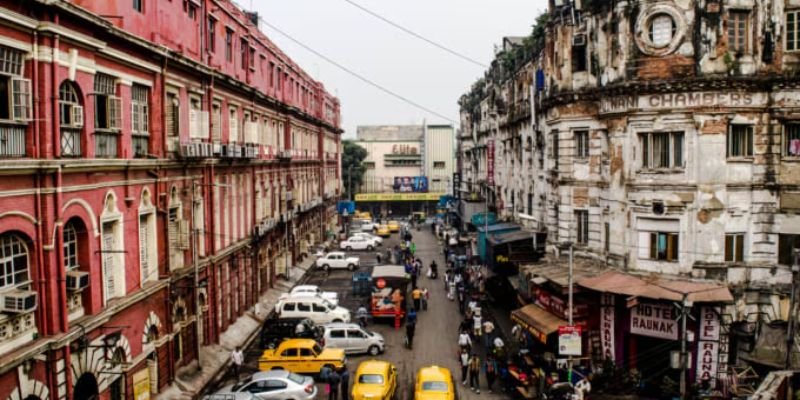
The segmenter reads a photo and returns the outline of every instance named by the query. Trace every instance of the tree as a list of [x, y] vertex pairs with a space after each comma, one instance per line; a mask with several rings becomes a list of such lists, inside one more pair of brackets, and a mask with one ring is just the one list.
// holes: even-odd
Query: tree
[[[363, 180], [365, 169], [362, 163], [368, 154], [367, 150], [350, 140], [343, 140], [342, 165], [342, 176], [344, 187], [345, 198], [351, 199], [350, 187], [347, 185], [352, 184], [353, 192], [357, 192]], [[353, 174], [350, 176], [347, 174]]]

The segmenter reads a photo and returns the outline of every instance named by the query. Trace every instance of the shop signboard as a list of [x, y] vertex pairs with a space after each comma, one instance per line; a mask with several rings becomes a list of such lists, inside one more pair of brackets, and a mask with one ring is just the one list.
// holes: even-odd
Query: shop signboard
[[[713, 386], [718, 377], [720, 357], [723, 353], [720, 341], [720, 332], [719, 307], [710, 307], [706, 306], [701, 308], [699, 325], [699, 336], [697, 352], [696, 378], [698, 383], [702, 382], [706, 380]], [[727, 358], [726, 354], [722, 357]]]
[[133, 395], [134, 400], [149, 400], [151, 387], [150, 382], [150, 375], [148, 369], [143, 369], [133, 374]]
[[558, 330], [559, 338], [559, 354], [563, 356], [578, 356], [582, 355], [581, 327], [579, 326], [559, 326]]
[[457, 172], [453, 173], [453, 195], [454, 195], [456, 199], [461, 199], [461, 173]]
[[601, 346], [602, 353], [604, 359], [610, 361], [614, 361], [615, 357], [614, 341], [615, 331], [615, 298], [613, 294], [603, 293], [601, 300], [600, 320]]
[[[558, 296], [551, 294], [548, 290], [538, 287], [534, 290], [536, 302], [543, 308], [549, 311], [555, 315], [563, 319], [568, 319], [568, 307], [567, 302]], [[573, 318], [585, 318], [588, 314], [588, 306], [584, 304], [573, 304]]]
[[678, 340], [678, 327], [675, 308], [669, 304], [665, 304], [645, 303], [643, 302], [631, 310], [631, 323], [630, 327], [631, 333], [640, 335], [669, 340]]
[[494, 140], [490, 139], [487, 142], [487, 184], [490, 186], [494, 186], [494, 179], [495, 147]]

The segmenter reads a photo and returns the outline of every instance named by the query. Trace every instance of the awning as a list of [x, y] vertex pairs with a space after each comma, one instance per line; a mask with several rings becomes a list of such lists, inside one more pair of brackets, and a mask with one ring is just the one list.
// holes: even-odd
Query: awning
[[607, 271], [597, 276], [586, 278], [577, 281], [578, 285], [597, 291], [652, 299], [676, 301], [682, 301], [684, 295], [687, 295], [688, 300], [697, 303], [708, 302], [732, 302], [733, 298], [727, 286], [712, 282], [703, 282], [686, 279], [671, 279], [660, 276], [653, 276], [641, 277], [615, 271]]
[[540, 341], [546, 344], [548, 335], [558, 330], [559, 326], [567, 326], [568, 322], [556, 316], [534, 304], [530, 304], [511, 312], [511, 319], [530, 332]]
[[[569, 281], [569, 266], [566, 260], [559, 259], [557, 260], [552, 260], [547, 263], [523, 265], [520, 269], [529, 277], [530, 281], [538, 285], [550, 282], [562, 288], [568, 287]], [[594, 260], [588, 260], [576, 257], [574, 260], [573, 271], [573, 282], [577, 282], [585, 278], [593, 277], [601, 274], [605, 270], [605, 266], [599, 262]]]
[[489, 237], [489, 242], [493, 245], [497, 245], [509, 243], [524, 240], [532, 241], [533, 237], [533, 232], [524, 231], [520, 230], [521, 231], [516, 231], [499, 234], [491, 235]]

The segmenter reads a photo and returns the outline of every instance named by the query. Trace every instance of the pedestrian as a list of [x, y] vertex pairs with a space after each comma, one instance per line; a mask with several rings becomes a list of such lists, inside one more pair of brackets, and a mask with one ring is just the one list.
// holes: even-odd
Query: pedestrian
[[461, 368], [461, 377], [462, 383], [465, 387], [467, 384], [468, 374], [469, 358], [469, 354], [466, 348], [462, 347], [459, 356], [459, 360]]
[[462, 350], [467, 350], [467, 351], [471, 350], [472, 342], [472, 341], [467, 331], [462, 331], [459, 335], [458, 340], [458, 344]]
[[473, 332], [476, 339], [476, 340], [480, 340], [482, 333], [482, 318], [480, 308], [476, 308], [473, 317]]
[[411, 242], [410, 245], [410, 250], [412, 255], [415, 254], [416, 250], [416, 246], [414, 242]]
[[[418, 311], [421, 310], [421, 300], [423, 293], [418, 287], [414, 286], [413, 287], [412, 294], [411, 292], [414, 308], [414, 310]], [[411, 278], [413, 279], [411, 280], [417, 280], [415, 279]]]
[[341, 371], [340, 376], [340, 388], [341, 396], [342, 400], [347, 400], [349, 397], [349, 390], [350, 374], [347, 368], [346, 364], [344, 364]]
[[479, 381], [479, 376], [481, 368], [480, 360], [477, 354], [473, 353], [470, 358], [468, 362], [469, 381], [471, 390], [473, 390], [476, 394], [480, 394]]
[[487, 318], [483, 323], [484, 343], [485, 349], [489, 349], [492, 343], [493, 334], [495, 327], [493, 323]]
[[406, 325], [406, 339], [408, 348], [411, 349], [413, 348], [413, 338], [414, 340], [416, 322], [408, 322]]
[[[331, 374], [332, 370], [328, 365], [325, 365], [321, 368], [320, 373], [320, 382], [325, 382], [327, 386], [327, 384], [329, 380], [330, 372]], [[328, 389], [327, 387], [328, 391], [329, 393], [329, 387]]]
[[329, 400], [338, 400], [339, 386], [341, 381], [341, 377], [334, 368], [328, 376], [329, 392]]
[[427, 288], [422, 288], [422, 300], [421, 298], [423, 310], [427, 311], [428, 307], [429, 297], [429, 292]]
[[233, 370], [237, 383], [239, 380], [240, 372], [244, 359], [243, 353], [241, 350], [240, 346], [236, 346], [234, 350], [231, 354], [231, 358]]
[[381, 252], [377, 252], [376, 255], [377, 263], [380, 264], [381, 264], [382, 257], [382, 253]]
[[364, 328], [367, 326], [368, 311], [365, 304], [361, 304], [363, 305], [360, 305], [356, 312], [357, 318], [361, 327]]
[[491, 354], [486, 356], [486, 360], [484, 364], [484, 369], [486, 377], [488, 390], [489, 394], [493, 392], [493, 386], [495, 379], [497, 375], [497, 362]]
[[415, 324], [417, 321], [417, 315], [416, 310], [413, 309], [409, 311], [406, 317], [407, 317], [407, 323]]
[[410, 270], [409, 274], [411, 279], [411, 283], [412, 287], [416, 287], [417, 283], [417, 276], [414, 270], [413, 264], [409, 269]]

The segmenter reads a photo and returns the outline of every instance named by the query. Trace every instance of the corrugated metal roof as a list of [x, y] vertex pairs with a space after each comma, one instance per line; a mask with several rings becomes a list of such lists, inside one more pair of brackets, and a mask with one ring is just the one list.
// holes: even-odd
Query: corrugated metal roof
[[[550, 281], [565, 288], [568, 284], [568, 279], [569, 271], [568, 260], [562, 259], [551, 259], [544, 263], [530, 264], [519, 267], [527, 274], [534, 283], [541, 284], [545, 281]], [[596, 276], [607, 270], [606, 266], [595, 260], [591, 260], [575, 257], [573, 265], [574, 282], [586, 278]]]
[[597, 291], [662, 300], [681, 301], [684, 294], [688, 296], [688, 300], [696, 303], [707, 302], [732, 302], [733, 298], [727, 286], [712, 282], [702, 282], [678, 278], [672, 279], [662, 276], [654, 276], [640, 277], [616, 271], [607, 271], [597, 276], [585, 278], [576, 281], [578, 285]]
[[[512, 223], [498, 223], [500, 224], [489, 225], [488, 227], [488, 231], [489, 233], [501, 230], [514, 229], [520, 229], [521, 227], [520, 225]], [[478, 226], [477, 229], [480, 232], [484, 232], [484, 226]]]
[[529, 330], [533, 329], [541, 341], [546, 342], [546, 336], [558, 330], [559, 326], [565, 326], [569, 323], [562, 319], [534, 304], [529, 304], [519, 309], [512, 311], [511, 315], [513, 320], [523, 324]]
[[494, 245], [513, 242], [527, 239], [532, 241], [533, 234], [532, 232], [520, 230], [521, 231], [516, 231], [498, 234], [490, 235], [489, 242]]

